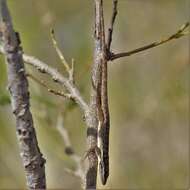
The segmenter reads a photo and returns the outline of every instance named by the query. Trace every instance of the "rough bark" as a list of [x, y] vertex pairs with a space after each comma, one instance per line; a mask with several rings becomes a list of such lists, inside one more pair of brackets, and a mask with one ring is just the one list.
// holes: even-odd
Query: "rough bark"
[[[21, 155], [26, 173], [28, 189], [46, 189], [44, 160], [38, 146], [31, 113], [29, 109], [29, 100], [28, 83], [25, 75], [25, 71], [23, 63], [23, 59], [28, 64], [38, 69], [38, 70], [51, 76], [54, 81], [62, 84], [69, 93], [69, 97], [75, 101], [79, 105], [85, 116], [85, 120], [87, 125], [87, 149], [88, 164], [84, 179], [86, 189], [96, 189], [97, 177], [97, 169], [98, 163], [97, 146], [98, 124], [101, 119], [98, 113], [98, 102], [100, 94], [98, 94], [100, 85], [102, 78], [107, 78], [107, 76], [100, 74], [104, 68], [104, 73], [107, 75], [107, 67], [102, 68], [102, 63], [120, 58], [132, 55], [151, 48], [156, 47], [169, 41], [190, 34], [185, 29], [189, 28], [189, 23], [184, 24], [176, 33], [168, 37], [150, 44], [131, 51], [120, 53], [113, 53], [110, 49], [112, 41], [113, 27], [117, 13], [117, 4], [118, 0], [113, 0], [113, 13], [108, 31], [107, 46], [105, 43], [105, 36], [103, 18], [103, 0], [94, 0], [95, 8], [94, 48], [94, 61], [92, 67], [92, 84], [90, 106], [85, 102], [79, 91], [72, 81], [63, 76], [55, 69], [36, 58], [23, 54], [18, 37], [13, 29], [10, 16], [7, 9], [5, 0], [0, 0], [0, 39], [4, 42], [0, 46], [0, 52], [6, 55], [9, 84], [9, 88], [11, 96], [13, 111], [16, 117], [16, 126]], [[102, 99], [102, 102], [107, 102], [107, 99]], [[103, 86], [106, 88], [107, 83]], [[107, 93], [103, 93], [106, 94], [105, 98], [107, 98]], [[108, 108], [104, 108], [104, 110], [108, 110]], [[107, 150], [110, 147], [106, 147]]]
[[97, 168], [98, 164], [97, 149], [97, 145], [98, 123], [98, 115], [97, 111], [99, 95], [98, 92], [99, 85], [101, 82], [101, 70], [102, 64], [101, 66], [102, 60], [106, 57], [104, 56], [102, 47], [105, 39], [102, 39], [105, 37], [103, 31], [104, 33], [104, 28], [102, 28], [102, 24], [103, 20], [102, 21], [103, 7], [103, 1], [101, 0], [94, 0], [95, 6], [95, 16], [94, 37], [94, 61], [93, 61], [91, 78], [92, 82], [91, 96], [90, 105], [90, 110], [86, 117], [87, 127], [88, 125], [87, 134], [87, 139], [88, 157], [88, 161], [89, 161], [87, 170], [86, 175], [86, 179], [85, 188], [88, 189], [96, 189], [97, 177]]
[[14, 31], [10, 15], [7, 7], [6, 0], [0, 0], [0, 35], [3, 46], [4, 51], [7, 64], [8, 83], [8, 87], [11, 97], [11, 101], [13, 113], [16, 119], [16, 133], [19, 143], [20, 153], [25, 171], [26, 175], [27, 187], [29, 189], [46, 189], [45, 168], [45, 160], [42, 155], [38, 146], [36, 134], [33, 124], [33, 120], [32, 115], [30, 111], [30, 107], [28, 86], [28, 82], [25, 74], [25, 70], [23, 62], [22, 53], [22, 49], [20, 45], [20, 41], [17, 33]]

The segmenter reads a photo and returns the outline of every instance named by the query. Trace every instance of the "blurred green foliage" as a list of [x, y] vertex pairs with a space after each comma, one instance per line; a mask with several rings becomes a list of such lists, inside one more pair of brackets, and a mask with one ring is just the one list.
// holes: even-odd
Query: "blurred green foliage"
[[2, 93], [0, 92], [1, 93], [0, 98], [0, 105], [3, 106], [9, 104], [10, 104], [10, 98], [8, 94], [3, 94], [3, 91]]
[[[110, 160], [111, 167], [110, 176], [106, 188], [116, 189], [121, 188], [136, 189], [147, 188], [158, 189], [187, 188], [189, 177], [189, 160], [188, 156], [189, 132], [189, 57], [188, 37], [185, 37], [154, 49], [149, 50], [130, 57], [115, 61], [109, 65], [109, 98], [111, 115]], [[65, 74], [64, 68], [57, 56], [50, 39], [50, 28], [54, 28], [59, 45], [69, 63], [73, 57], [76, 61], [76, 83], [84, 96], [88, 101], [90, 86], [90, 66], [93, 60], [93, 1], [83, 0], [53, 0], [7, 0], [9, 5], [15, 28], [20, 34], [25, 52], [41, 59]], [[31, 107], [40, 147], [47, 161], [46, 167], [48, 188], [79, 188], [79, 180], [70, 175], [64, 171], [65, 167], [75, 168], [74, 164], [64, 153], [64, 143], [55, 128], [58, 112], [63, 114], [65, 127], [67, 128], [76, 152], [84, 156], [86, 139], [86, 131], [80, 110], [72, 103], [51, 94], [44, 88], [29, 80], [31, 100]], [[117, 20], [115, 25], [112, 49], [116, 52], [130, 50], [176, 32], [180, 26], [189, 19], [189, 0], [135, 0], [119, 0], [119, 10]], [[1, 55], [0, 60], [0, 189], [25, 188], [25, 180], [22, 165], [19, 154], [15, 132], [15, 121], [13, 117], [6, 88], [7, 84], [6, 65]], [[43, 78], [50, 86], [60, 89], [60, 85], [55, 85], [47, 76], [39, 74], [30, 67], [25, 68], [36, 76]], [[105, 24], [109, 23], [112, 7], [111, 0], [105, 0]]]

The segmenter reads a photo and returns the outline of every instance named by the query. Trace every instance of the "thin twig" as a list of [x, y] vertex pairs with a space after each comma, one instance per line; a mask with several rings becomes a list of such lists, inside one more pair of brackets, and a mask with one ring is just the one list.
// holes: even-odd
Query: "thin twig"
[[187, 24], [182, 25], [182, 27], [174, 34], [170, 36], [159, 41], [154, 42], [142, 47], [126, 52], [120, 53], [110, 53], [109, 61], [110, 59], [111, 61], [122, 57], [130, 56], [132, 55], [146, 50], [149, 49], [156, 47], [172, 40], [177, 39], [181, 37], [189, 34], [189, 32], [185, 31], [189, 26], [189, 22], [185, 23]]
[[[73, 82], [66, 78], [54, 68], [50, 66], [42, 61], [32, 56], [25, 54], [23, 54], [23, 61], [27, 64], [32, 66], [42, 73], [48, 74], [51, 78], [52, 76], [53, 81], [57, 82], [64, 86], [71, 95], [71, 96], [73, 99], [80, 107], [84, 112], [85, 113], [87, 113], [89, 110], [88, 104], [86, 103], [76, 86], [75, 86]], [[0, 45], [0, 53], [5, 54], [5, 51], [2, 45]], [[74, 69], [75, 68], [71, 69], [73, 73], [72, 76], [74, 75]], [[74, 66], [74, 63], [73, 64]]]
[[69, 80], [73, 83], [74, 83], [74, 75], [73, 77], [74, 71], [74, 60], [73, 62], [74, 58], [73, 60], [72, 58], [71, 69], [63, 54], [58, 46], [57, 40], [56, 40], [54, 31], [55, 30], [51, 29], [51, 38], [55, 49], [61, 61], [65, 67], [66, 70], [69, 76]]
[[[60, 73], [55, 69], [51, 67], [45, 63], [34, 57], [24, 54], [23, 53], [23, 58], [24, 62], [25, 62], [30, 65], [38, 69], [40, 72], [45, 73], [51, 76], [54, 81], [59, 83], [65, 87], [66, 89], [71, 95], [76, 102], [85, 113], [89, 111], [88, 105], [83, 98], [80, 93], [76, 86], [68, 79], [66, 78]], [[3, 49], [1, 47], [0, 50], [3, 53], [1, 50]]]
[[80, 178], [82, 186], [85, 184], [83, 184], [84, 176], [85, 176], [84, 169], [82, 165], [81, 158], [80, 156], [76, 154], [71, 144], [70, 138], [66, 129], [64, 126], [63, 118], [60, 113], [58, 116], [56, 127], [56, 128], [60, 134], [64, 142], [66, 149], [65, 147], [65, 152], [68, 156], [72, 157], [71, 158], [75, 163], [77, 167], [75, 170], [70, 170], [72, 169], [65, 168], [65, 171], [69, 172], [71, 174]]
[[113, 28], [117, 14], [117, 8], [118, 0], [113, 0], [113, 10], [111, 19], [110, 26], [108, 30], [107, 46], [107, 51], [110, 52], [110, 49], [112, 41]]
[[49, 34], [51, 34], [51, 38], [55, 49], [60, 59], [65, 67], [66, 70], [69, 74], [70, 69], [69, 65], [65, 59], [64, 55], [63, 54], [58, 46], [58, 44], [55, 37], [55, 34], [53, 29], [51, 29], [51, 33]]
[[75, 60], [72, 58], [71, 66], [69, 80], [70, 78], [70, 81], [74, 83], [75, 79], [74, 76], [75, 72], [74, 68], [75, 64]]
[[28, 73], [25, 75], [30, 78], [39, 84], [44, 87], [49, 91], [47, 92], [50, 92], [55, 95], [61, 96], [62, 97], [67, 98], [72, 100], [73, 99], [71, 95], [66, 93], [62, 91], [56, 90], [49, 87], [45, 82], [45, 81], [39, 79], [33, 76], [32, 74]]

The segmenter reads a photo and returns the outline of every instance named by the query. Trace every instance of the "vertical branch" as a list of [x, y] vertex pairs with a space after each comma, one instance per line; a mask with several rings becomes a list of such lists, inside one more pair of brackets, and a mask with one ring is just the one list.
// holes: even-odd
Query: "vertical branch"
[[97, 93], [96, 89], [98, 85], [99, 79], [100, 81], [100, 75], [99, 77], [100, 72], [98, 70], [100, 69], [100, 65], [97, 57], [99, 53], [98, 54], [98, 49], [100, 46], [100, 41], [98, 38], [100, 31], [100, 0], [95, 0], [95, 17], [94, 40], [95, 45], [94, 56], [94, 60], [92, 68], [92, 87], [91, 91], [90, 110], [89, 117], [87, 117], [87, 123], [88, 127], [87, 132], [87, 149], [89, 150], [93, 150], [94, 147], [94, 151], [93, 151], [89, 151], [88, 160], [89, 162], [86, 173], [86, 177], [85, 188], [88, 189], [96, 189], [97, 174], [98, 158], [95, 151], [95, 147], [97, 146], [97, 140], [98, 120], [96, 111], [97, 107]]
[[38, 145], [35, 129], [34, 130], [32, 115], [30, 111], [29, 95], [28, 88], [28, 83], [27, 79], [25, 75], [25, 70], [22, 57], [22, 49], [20, 45], [20, 41], [17, 33], [14, 31], [9, 12], [6, 4], [6, 0], [0, 0], [0, 35], [3, 46], [5, 52], [5, 56], [7, 61], [8, 83], [8, 87], [10, 92], [13, 112], [15, 116], [16, 120], [16, 132], [19, 144], [20, 152], [26, 175], [27, 185], [28, 189], [46, 189], [45, 168], [45, 159], [43, 158]]
[[87, 132], [88, 158], [89, 163], [87, 168], [85, 186], [86, 189], [96, 189], [97, 173], [98, 160], [97, 153], [97, 144], [98, 124], [99, 120], [98, 113], [99, 101], [101, 97], [102, 69], [102, 64], [105, 59], [106, 55], [105, 35], [104, 28], [103, 7], [103, 0], [94, 0], [95, 6], [95, 17], [94, 38], [94, 61], [92, 67], [92, 87], [91, 92], [90, 109], [89, 113], [86, 118], [87, 123], [88, 127]]

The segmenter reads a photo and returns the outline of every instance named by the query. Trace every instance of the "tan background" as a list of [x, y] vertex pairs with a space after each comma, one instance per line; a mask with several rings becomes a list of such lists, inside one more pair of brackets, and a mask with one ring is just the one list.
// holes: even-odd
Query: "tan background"
[[[188, 159], [189, 143], [189, 56], [188, 37], [184, 37], [154, 49], [110, 63], [109, 70], [109, 97], [111, 117], [110, 160], [110, 176], [106, 188], [122, 188], [135, 189], [147, 188], [158, 189], [187, 188], [189, 181], [189, 164]], [[57, 57], [49, 36], [49, 29], [53, 27], [64, 54], [69, 62], [73, 56], [76, 61], [76, 82], [87, 100], [88, 99], [90, 83], [90, 67], [93, 56], [93, 0], [8, 0], [15, 27], [20, 33], [22, 40], [24, 51], [43, 60], [49, 64], [57, 68], [64, 74], [64, 68]], [[30, 80], [31, 104], [40, 147], [47, 161], [46, 168], [48, 188], [79, 188], [79, 180], [63, 171], [65, 167], [76, 167], [73, 163], [64, 153], [64, 144], [60, 136], [54, 128], [59, 110], [64, 110], [64, 121], [72, 140], [73, 145], [78, 153], [83, 155], [86, 149], [85, 144], [86, 131], [80, 110], [70, 103], [48, 93], [45, 89]], [[174, 33], [184, 23], [188, 20], [189, 0], [119, 0], [119, 12], [115, 26], [113, 44], [112, 48], [117, 52], [125, 50], [130, 50]], [[15, 125], [8, 100], [6, 69], [2, 55], [0, 61], [0, 188], [25, 188], [25, 180], [19, 155], [15, 132]], [[105, 0], [105, 22], [108, 23], [111, 15], [111, 0]], [[39, 77], [39, 73], [33, 71], [30, 66], [26, 69]], [[42, 76], [51, 86], [55, 86], [48, 78]]]

